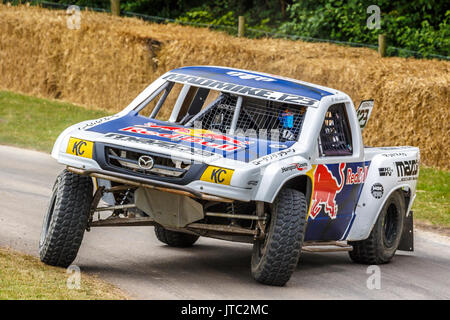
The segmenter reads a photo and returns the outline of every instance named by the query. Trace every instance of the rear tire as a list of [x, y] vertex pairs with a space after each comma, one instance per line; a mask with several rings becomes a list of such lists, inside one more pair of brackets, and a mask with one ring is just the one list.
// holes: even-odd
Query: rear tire
[[154, 230], [155, 230], [155, 234], [157, 238], [160, 242], [164, 243], [172, 247], [176, 247], [183, 248], [191, 246], [198, 240], [199, 236], [194, 235], [181, 232], [177, 232], [166, 229], [159, 225], [155, 225]]
[[364, 264], [381, 264], [388, 263], [393, 257], [399, 245], [402, 236], [404, 220], [406, 212], [406, 205], [401, 191], [395, 191], [388, 199], [383, 207], [375, 224], [369, 236], [366, 240], [358, 241], [349, 241], [349, 244], [353, 246], [353, 250], [349, 252], [349, 256], [354, 262]]
[[296, 190], [287, 188], [281, 190], [272, 206], [270, 220], [264, 240], [256, 240], [254, 244], [251, 265], [252, 275], [256, 281], [267, 285], [282, 286], [289, 280], [298, 263], [305, 233], [307, 213], [307, 206], [306, 199], [304, 194]]
[[65, 170], [58, 176], [54, 185], [52, 195], [47, 212], [44, 218], [39, 246], [40, 260], [49, 265], [63, 267], [68, 267], [75, 259], [79, 250], [88, 221], [92, 199], [93, 187], [91, 178], [86, 176], [81, 176]]

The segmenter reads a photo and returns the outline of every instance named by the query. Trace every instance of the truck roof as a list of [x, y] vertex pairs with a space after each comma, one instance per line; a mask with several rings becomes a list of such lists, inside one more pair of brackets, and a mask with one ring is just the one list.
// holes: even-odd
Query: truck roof
[[[233, 84], [233, 90], [221, 90], [246, 95], [257, 96], [250, 89], [257, 89], [261, 91], [272, 91], [272, 96], [267, 97], [267, 93], [263, 98], [273, 100], [279, 100], [278, 97], [287, 95], [301, 97], [305, 98], [303, 102], [309, 103], [296, 103], [314, 106], [325, 96], [335, 94], [339, 91], [297, 80], [259, 72], [216, 66], [188, 66], [175, 69], [168, 72], [168, 80], [184, 83], [190, 83], [197, 86], [213, 88], [210, 81], [215, 81], [221, 84], [214, 83], [215, 88], [232, 88], [226, 84]], [[175, 74], [180, 76], [174, 78]], [[246, 93], [251, 92], [251, 94]]]

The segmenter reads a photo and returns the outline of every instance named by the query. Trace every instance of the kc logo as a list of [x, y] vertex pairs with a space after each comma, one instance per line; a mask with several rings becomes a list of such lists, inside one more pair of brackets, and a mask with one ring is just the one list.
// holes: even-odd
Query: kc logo
[[81, 140], [80, 141], [74, 142], [72, 150], [72, 154], [76, 154], [74, 155], [80, 156], [84, 154], [84, 151], [82, 147], [86, 146], [88, 144], [85, 141]]
[[228, 172], [224, 169], [220, 168], [218, 169], [213, 169], [211, 173], [211, 181], [215, 182], [216, 183], [222, 183], [226, 180], [220, 176], [223, 174], [226, 175], [227, 173]]
[[231, 169], [227, 169], [219, 167], [212, 166], [208, 166], [208, 167], [204, 172], [201, 177], [201, 180], [204, 181], [219, 184], [225, 185], [229, 185], [234, 172], [235, 171]]
[[66, 152], [69, 154], [81, 157], [88, 158], [92, 158], [93, 148], [94, 143], [91, 141], [76, 138], [70, 137], [69, 142], [67, 146]]

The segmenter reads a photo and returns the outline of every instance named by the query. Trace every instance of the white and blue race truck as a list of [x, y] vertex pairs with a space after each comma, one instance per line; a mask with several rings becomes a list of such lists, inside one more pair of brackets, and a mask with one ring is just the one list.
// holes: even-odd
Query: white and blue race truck
[[285, 285], [296, 268], [301, 252], [348, 251], [352, 261], [367, 264], [389, 263], [397, 250], [413, 250], [412, 217], [411, 207], [415, 196], [419, 169], [419, 149], [415, 147], [367, 147], [363, 145], [361, 132], [369, 118], [373, 104], [372, 100], [363, 101], [357, 111], [348, 95], [336, 90], [292, 79], [256, 72], [222, 67], [194, 66], [175, 69], [164, 74], [150, 85], [121, 112], [114, 115], [73, 125], [59, 135], [51, 155], [67, 168], [57, 177], [43, 225], [39, 248], [41, 260], [50, 265], [67, 267], [75, 260], [85, 230], [105, 226], [154, 226], [157, 239], [171, 247], [190, 247], [201, 236], [253, 244], [251, 267], [253, 277], [262, 284]]

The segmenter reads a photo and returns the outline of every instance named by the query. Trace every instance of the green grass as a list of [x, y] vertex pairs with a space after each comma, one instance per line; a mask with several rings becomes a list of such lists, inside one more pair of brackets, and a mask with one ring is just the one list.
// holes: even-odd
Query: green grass
[[426, 221], [436, 226], [446, 227], [450, 227], [450, 189], [449, 185], [450, 179], [450, 172], [426, 167], [421, 167], [420, 170], [418, 183], [416, 197], [413, 207], [414, 214], [414, 218]]
[[[27, 96], [10, 92], [0, 91], [0, 144], [6, 144], [50, 152], [56, 137], [69, 125], [89, 119], [93, 119], [108, 115], [108, 111], [92, 110], [70, 104]], [[415, 213], [415, 219], [425, 221], [433, 225], [450, 228], [450, 192], [449, 188], [450, 172], [430, 168], [422, 167], [420, 172], [417, 195], [413, 209]]]
[[67, 273], [66, 269], [47, 266], [34, 257], [4, 248], [0, 248], [0, 300], [26, 300], [30, 299], [37, 300], [46, 299], [58, 300], [75, 299], [79, 300], [90, 299], [127, 299], [127, 296], [117, 288], [112, 285], [100, 280], [93, 276], [87, 275], [81, 272], [79, 288], [69, 289], [67, 284], [73, 284], [72, 278], [73, 274]]
[[99, 118], [111, 114], [105, 111], [89, 109], [62, 102], [37, 98], [15, 93], [0, 91], [0, 144], [12, 145], [41, 151], [50, 152], [57, 137], [64, 129], [73, 124], [86, 120]]

